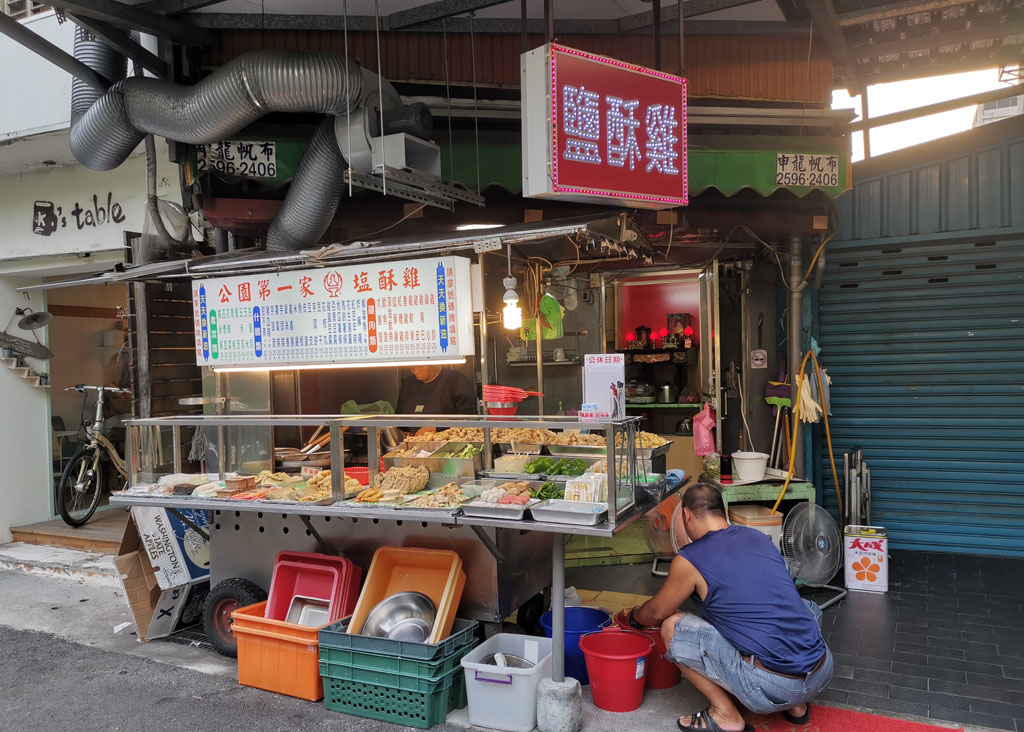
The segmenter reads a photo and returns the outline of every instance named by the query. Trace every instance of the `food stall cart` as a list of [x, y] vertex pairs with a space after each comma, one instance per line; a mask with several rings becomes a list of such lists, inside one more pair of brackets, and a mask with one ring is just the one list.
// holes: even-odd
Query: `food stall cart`
[[[460, 615], [488, 622], [500, 622], [525, 600], [550, 585], [552, 589], [553, 638], [562, 637], [564, 624], [564, 534], [613, 537], [666, 496], [666, 483], [658, 476], [644, 476], [641, 467], [652, 455], [637, 449], [637, 417], [599, 423], [571, 417], [497, 416], [475, 417], [434, 416], [344, 417], [302, 415], [222, 415], [133, 419], [128, 425], [130, 488], [110, 501], [115, 505], [164, 507], [169, 510], [200, 509], [211, 511], [209, 538], [213, 585], [238, 577], [266, 587], [276, 552], [285, 549], [342, 554], [365, 567], [377, 546], [394, 545], [454, 549], [463, 559], [467, 580]], [[596, 431], [604, 437], [606, 448], [587, 458], [591, 465], [605, 461], [607, 494], [599, 512], [580, 514], [579, 523], [555, 523], [537, 519], [472, 516], [461, 506], [434, 508], [360, 503], [352, 482], [344, 479], [343, 429], [356, 426], [367, 429], [370, 451], [370, 486], [377, 471], [381, 431], [394, 426], [425, 426], [481, 431], [480, 465], [458, 475], [440, 473], [433, 484], [492, 474], [493, 431], [518, 429]], [[216, 483], [238, 472], [243, 452], [232, 447], [233, 433], [257, 427], [270, 428], [316, 425], [328, 430], [332, 465], [330, 494], [311, 502], [265, 498], [208, 497], [197, 487], [196, 495], [174, 494], [172, 485], [158, 483], [163, 476], [183, 473], [183, 427], [213, 428], [219, 461]], [[564, 648], [555, 643], [553, 677], [558, 682], [564, 679]], [[526, 508], [540, 508], [540, 501]]]

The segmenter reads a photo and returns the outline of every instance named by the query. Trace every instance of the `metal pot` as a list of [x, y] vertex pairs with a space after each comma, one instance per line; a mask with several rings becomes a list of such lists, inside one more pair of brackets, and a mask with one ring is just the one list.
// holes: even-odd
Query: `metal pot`
[[675, 403], [678, 395], [678, 389], [673, 385], [666, 382], [660, 389], [658, 395], [658, 402], [664, 404], [671, 404]]

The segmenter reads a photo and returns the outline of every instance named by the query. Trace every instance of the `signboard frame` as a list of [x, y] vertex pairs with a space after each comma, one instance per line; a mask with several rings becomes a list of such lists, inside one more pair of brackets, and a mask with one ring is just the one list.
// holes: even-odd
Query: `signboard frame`
[[228, 369], [313, 368], [319, 366], [385, 366], [421, 362], [460, 363], [474, 354], [472, 265], [468, 259], [451, 255], [202, 279], [192, 281], [196, 365]]
[[[661, 209], [687, 205], [686, 79], [662, 72], [552, 43], [522, 54], [521, 61], [522, 104], [523, 125], [522, 141], [524, 197], [550, 198], [591, 203], [608, 203], [636, 208]], [[565, 172], [573, 163], [559, 161], [560, 140], [567, 139], [560, 127], [564, 120], [562, 101], [559, 92], [559, 69], [560, 59], [564, 68], [570, 60], [576, 66], [581, 61], [600, 67], [605, 78], [615, 75], [624, 78], [633, 73], [662, 84], [678, 85], [679, 90], [679, 120], [673, 144], [678, 143], [678, 154], [672, 153], [680, 174], [665, 178], [666, 182], [678, 183], [656, 192], [623, 190], [612, 185], [603, 185], [601, 178], [615, 174], [616, 170], [608, 168], [609, 163], [596, 166], [590, 180], [596, 178], [598, 182], [583, 184]], [[599, 122], [600, 128], [606, 130], [606, 126]], [[664, 96], [664, 101], [675, 101]]]

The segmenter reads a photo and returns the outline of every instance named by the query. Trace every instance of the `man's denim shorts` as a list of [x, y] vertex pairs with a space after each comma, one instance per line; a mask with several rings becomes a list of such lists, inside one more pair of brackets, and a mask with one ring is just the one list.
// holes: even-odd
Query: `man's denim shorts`
[[[677, 622], [672, 640], [665, 657], [671, 661], [693, 669], [733, 694], [751, 712], [765, 714], [785, 710], [812, 700], [829, 684], [833, 671], [833, 660], [831, 652], [827, 650], [825, 661], [816, 671], [803, 678], [789, 678], [755, 666], [751, 660], [744, 660], [738, 650], [731, 644], [711, 625], [695, 615], [687, 613]], [[815, 603], [804, 600], [820, 625], [822, 613]]]

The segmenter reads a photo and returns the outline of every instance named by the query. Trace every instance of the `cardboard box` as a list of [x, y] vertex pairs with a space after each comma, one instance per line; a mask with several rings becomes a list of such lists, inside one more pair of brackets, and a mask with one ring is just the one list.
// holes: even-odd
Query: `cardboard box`
[[[187, 584], [192, 581], [209, 577], [209, 541], [174, 514], [163, 508], [155, 507], [134, 507], [130, 512], [141, 542], [144, 547], [160, 588], [165, 590]], [[197, 526], [208, 533], [209, 519], [206, 511], [179, 509], [180, 513]]]
[[[154, 540], [150, 533], [150, 545], [145, 542], [136, 522], [135, 513], [137, 509], [133, 509], [131, 518], [127, 523], [124, 536], [114, 561], [120, 576], [139, 640], [148, 640], [166, 636], [176, 631], [201, 622], [204, 602], [209, 590], [208, 555], [208, 542], [192, 530], [199, 542], [189, 550], [192, 557], [200, 560], [205, 548], [207, 568], [204, 573], [176, 585], [161, 586], [161, 576], [166, 582], [169, 572], [155, 568], [147, 550]], [[172, 516], [180, 527], [183, 523], [164, 509], [145, 508], [143, 520], [149, 522], [150, 527], [170, 527]], [[166, 566], [170, 566], [167, 544], [154, 544], [156, 556]], [[178, 557], [174, 574], [181, 575], [181, 567], [185, 566]], [[153, 517], [152, 511], [164, 512], [164, 517]]]

